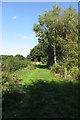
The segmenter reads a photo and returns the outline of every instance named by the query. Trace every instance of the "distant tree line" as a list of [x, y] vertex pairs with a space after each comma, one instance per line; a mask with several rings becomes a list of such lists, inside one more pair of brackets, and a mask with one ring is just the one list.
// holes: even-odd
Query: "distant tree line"
[[10, 55], [1, 55], [0, 57], [2, 61], [1, 63], [2, 71], [8, 72], [10, 72], [8, 73], [13, 72], [21, 68], [27, 67], [28, 63], [27, 57], [26, 59], [24, 56], [18, 54], [14, 56]]

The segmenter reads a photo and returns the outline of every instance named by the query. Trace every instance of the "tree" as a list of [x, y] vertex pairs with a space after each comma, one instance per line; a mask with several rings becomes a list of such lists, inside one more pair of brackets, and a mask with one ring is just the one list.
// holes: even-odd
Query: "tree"
[[36, 34], [36, 37], [38, 37], [39, 43], [40, 43], [47, 54], [48, 58], [48, 66], [51, 66], [52, 64], [57, 62], [58, 61], [62, 61], [65, 66], [65, 80], [67, 76], [67, 70], [72, 66], [77, 65], [78, 61], [78, 59], [77, 59], [79, 55], [78, 52], [78, 44], [77, 46], [78, 40], [78, 31], [77, 27], [78, 23], [78, 14], [75, 9], [73, 9], [71, 5], [70, 5], [68, 9], [66, 9], [62, 12], [60, 7], [58, 5], [54, 5], [52, 10], [46, 11], [45, 11], [43, 15], [39, 15], [39, 22], [38, 24], [34, 24], [34, 28], [33, 28]]
[[18, 55], [14, 56], [20, 60], [24, 60], [26, 58], [24, 56], [17, 54]]
[[30, 56], [29, 54], [27, 58], [32, 61], [41, 61], [43, 63], [47, 61], [47, 56], [45, 52], [40, 44], [36, 45], [30, 52]]
[[77, 37], [79, 36], [76, 35], [77, 29], [76, 27], [78, 23], [78, 17], [77, 13], [72, 7], [71, 5], [68, 9], [64, 10], [65, 11], [61, 14], [60, 21], [61, 21], [60, 24], [61, 22], [60, 29], [61, 29], [60, 32], [60, 37], [65, 41], [66, 39], [67, 43], [67, 46], [65, 46], [65, 49], [63, 49], [65, 56], [66, 57], [62, 56], [64, 57], [65, 65], [65, 78], [66, 80], [67, 73], [67, 69], [69, 61], [70, 48], [69, 50], [68, 45], [69, 44], [71, 43], [69, 43], [70, 41], [71, 40], [66, 37], [71, 36], [71, 38], [73, 41], [73, 43], [77, 43], [77, 39], [78, 41]]
[[[61, 9], [58, 5], [54, 5], [52, 10], [48, 11], [44, 11], [46, 12], [42, 15], [39, 15], [39, 24], [34, 24], [34, 28], [33, 28], [36, 34], [36, 37], [38, 37], [39, 42], [43, 47], [46, 53], [47, 53], [48, 59], [48, 66], [50, 66], [54, 63], [56, 63], [56, 43], [57, 35], [58, 25], [58, 21]], [[53, 60], [54, 58], [54, 62]]]

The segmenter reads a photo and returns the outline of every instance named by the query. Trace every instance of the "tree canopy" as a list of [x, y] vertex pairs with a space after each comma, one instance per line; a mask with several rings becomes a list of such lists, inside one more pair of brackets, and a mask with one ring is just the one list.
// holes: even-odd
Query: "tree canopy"
[[62, 8], [58, 5], [53, 5], [53, 8], [51, 10], [43, 12], [45, 13], [41, 15], [40, 14], [38, 20], [38, 24], [34, 24], [33, 29], [35, 32], [38, 39], [39, 43], [40, 44], [47, 55], [48, 59], [47, 65], [50, 66], [51, 66], [55, 63], [56, 64], [58, 62], [63, 62], [65, 67], [65, 72], [67, 72], [67, 69], [71, 67], [73, 65], [78, 65], [78, 44], [77, 46], [78, 40], [78, 28], [77, 30], [78, 22], [78, 14], [76, 10], [70, 5], [68, 9], [62, 10]]

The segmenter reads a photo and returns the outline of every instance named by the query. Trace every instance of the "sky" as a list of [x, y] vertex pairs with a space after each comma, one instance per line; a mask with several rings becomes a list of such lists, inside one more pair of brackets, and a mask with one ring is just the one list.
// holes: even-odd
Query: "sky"
[[[33, 25], [34, 23], [38, 23], [38, 17], [39, 15], [44, 13], [45, 9], [46, 10], [52, 9], [53, 4], [56, 4], [53, 2], [44, 2], [40, 3], [35, 2], [31, 3], [33, 2], [28, 3], [30, 2], [3, 2], [2, 5], [2, 46], [0, 52], [0, 54], [7, 55], [13, 55], [20, 54], [26, 57], [30, 52], [30, 51], [34, 46], [38, 44], [38, 41], [33, 30]], [[58, 2], [60, 3], [56, 3], [58, 4], [64, 9], [69, 7], [69, 3], [70, 4], [78, 11], [78, 3], [76, 2], [71, 3], [65, 2]]]

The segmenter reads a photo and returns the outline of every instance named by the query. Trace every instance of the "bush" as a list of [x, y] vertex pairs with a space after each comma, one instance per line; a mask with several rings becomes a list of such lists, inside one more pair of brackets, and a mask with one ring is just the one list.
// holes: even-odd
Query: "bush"
[[57, 64], [53, 64], [52, 68], [51, 66], [52, 71], [56, 72], [57, 73], [61, 72], [60, 71], [60, 65], [56, 63]]
[[75, 66], [71, 68], [70, 71], [72, 77], [77, 78], [78, 76], [78, 68], [79, 67]]
[[10, 74], [3, 74], [2, 77], [2, 89], [3, 97], [6, 93], [7, 91], [9, 93], [14, 91], [17, 87], [17, 85], [18, 87], [21, 81], [21, 79], [18, 79], [16, 75], [10, 76], [8, 75]]
[[51, 68], [51, 71], [57, 73], [58, 74], [59, 72], [60, 76], [64, 77], [64, 66], [63, 65], [59, 65], [58, 63], [54, 64], [53, 65]]
[[8, 72], [10, 72], [8, 73], [13, 72], [21, 68], [28, 67], [26, 66], [30, 65], [30, 61], [26, 60], [28, 59], [23, 57], [24, 56], [17, 55], [15, 56], [1, 56], [3, 57], [2, 62], [2, 66], [1, 64], [2, 68], [2, 71]]
[[41, 61], [43, 64], [47, 63], [48, 59], [48, 57], [46, 55], [45, 57], [41, 57]]

